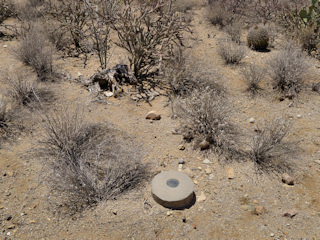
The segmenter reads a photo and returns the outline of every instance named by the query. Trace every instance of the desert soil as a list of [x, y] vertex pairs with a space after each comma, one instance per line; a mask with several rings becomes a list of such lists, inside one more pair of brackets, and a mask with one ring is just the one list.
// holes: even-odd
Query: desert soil
[[[245, 131], [253, 131], [256, 124], [271, 117], [282, 116], [291, 120], [293, 124], [289, 138], [297, 142], [297, 154], [291, 159], [293, 166], [289, 173], [295, 178], [295, 185], [291, 186], [284, 184], [281, 180], [281, 176], [273, 173], [257, 173], [251, 162], [234, 162], [226, 164], [213, 154], [206, 155], [193, 147], [193, 143], [185, 143], [180, 135], [172, 135], [172, 130], [179, 127], [179, 120], [174, 118], [168, 98], [162, 94], [149, 103], [143, 101], [135, 102], [129, 94], [119, 98], [105, 98], [103, 103], [94, 102], [92, 96], [87, 89], [73, 79], [78, 77], [79, 72], [86, 78], [94, 74], [99, 65], [93, 55], [84, 70], [82, 58], [60, 58], [57, 53], [56, 64], [61, 72], [67, 72], [74, 78], [46, 84], [57, 96], [52, 105], [77, 102], [86, 107], [90, 121], [102, 123], [108, 121], [143, 147], [143, 162], [148, 163], [153, 176], [160, 171], [178, 170], [178, 159], [185, 159], [182, 170], [192, 177], [195, 184], [195, 195], [206, 197], [188, 209], [182, 210], [172, 210], [162, 207], [152, 199], [150, 185], [151, 179], [142, 183], [139, 187], [99, 205], [71, 215], [63, 205], [59, 205], [50, 194], [50, 189], [43, 179], [43, 168], [40, 161], [33, 153], [38, 146], [41, 135], [37, 113], [29, 112], [23, 118], [28, 130], [18, 136], [15, 140], [4, 145], [0, 152], [0, 239], [191, 239], [320, 239], [320, 193], [318, 184], [320, 180], [320, 165], [314, 161], [320, 159], [320, 124], [319, 117], [320, 96], [309, 88], [292, 100], [279, 101], [279, 96], [267, 83], [263, 95], [253, 98], [244, 92], [245, 87], [240, 70], [250, 62], [262, 62], [278, 52], [285, 39], [278, 38], [270, 52], [264, 53], [248, 50], [247, 57], [239, 66], [225, 66], [217, 52], [217, 41], [225, 36], [223, 32], [207, 23], [203, 16], [205, 8], [193, 10], [192, 28], [193, 32], [187, 41], [192, 47], [192, 57], [208, 71], [218, 70], [221, 75], [219, 81], [226, 89], [234, 110], [231, 120]], [[14, 58], [12, 52], [18, 44], [17, 40], [0, 40], [0, 70], [9, 72], [26, 71], [26, 67]], [[308, 84], [317, 80], [319, 73], [319, 61], [310, 59], [313, 65], [306, 80]], [[157, 111], [163, 117], [158, 121], [145, 120], [145, 114], [152, 110]], [[125, 53], [116, 48], [110, 64], [112, 66], [125, 57]], [[299, 213], [292, 218], [282, 215], [293, 206]], [[232, 180], [227, 177], [225, 169], [227, 165], [234, 169], [235, 175]], [[262, 206], [266, 211], [259, 215], [255, 214], [254, 209], [258, 206]], [[180, 144], [186, 146], [184, 151], [177, 149]], [[255, 118], [255, 123], [249, 123], [249, 118]], [[211, 163], [203, 164], [204, 159], [209, 159]], [[245, 32], [241, 39], [245, 45]]]

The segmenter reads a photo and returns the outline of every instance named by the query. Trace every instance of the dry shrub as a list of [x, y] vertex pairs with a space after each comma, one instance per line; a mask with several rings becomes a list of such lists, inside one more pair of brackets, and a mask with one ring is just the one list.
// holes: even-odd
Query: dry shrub
[[40, 27], [36, 25], [32, 25], [28, 32], [22, 38], [22, 40], [16, 52], [16, 57], [20, 60], [27, 65], [31, 66], [36, 73], [39, 79], [43, 81], [47, 80], [53, 73], [53, 48]]
[[203, 89], [196, 89], [187, 97], [183, 99], [181, 98], [176, 101], [175, 106], [177, 114], [180, 118], [183, 131], [183, 134], [192, 134], [192, 137], [201, 141], [205, 140], [214, 146], [216, 151], [230, 154], [234, 154], [237, 150], [235, 141], [237, 132], [234, 126], [230, 121], [230, 117], [232, 110], [226, 99], [217, 91], [213, 89], [205, 88]]
[[181, 13], [186, 13], [194, 8], [194, 7], [199, 5], [199, 1], [197, 0], [176, 0], [173, 5], [173, 7], [174, 11], [183, 12]]
[[9, 119], [9, 117], [7, 105], [6, 101], [2, 99], [0, 99], [0, 129], [6, 129], [8, 127], [8, 123], [7, 123]]
[[264, 71], [263, 67], [259, 66], [255, 64], [251, 63], [250, 65], [243, 70], [243, 74], [245, 78], [246, 82], [246, 91], [251, 93], [253, 96], [260, 92], [262, 89], [260, 85], [264, 77]]
[[214, 89], [221, 94], [224, 90], [223, 87], [218, 84], [215, 80], [220, 78], [221, 76], [217, 71], [209, 72], [205, 69], [196, 60], [191, 57], [192, 53], [184, 48], [177, 48], [173, 53], [173, 57], [166, 61], [163, 67], [165, 83], [169, 86], [169, 94], [175, 96], [175, 97], [179, 96], [184, 97], [189, 96], [192, 91], [196, 89], [202, 89], [209, 86], [209, 89]]
[[266, 122], [261, 126], [257, 126], [251, 138], [251, 142], [249, 144], [249, 149], [250, 149], [247, 153], [248, 158], [254, 162], [257, 170], [270, 171], [268, 170], [280, 171], [284, 170], [288, 166], [284, 161], [289, 154], [293, 151], [289, 142], [285, 142], [284, 139], [287, 136], [291, 126], [288, 121], [281, 118], [275, 118]]
[[317, 44], [318, 46], [319, 40], [318, 35], [313, 27], [308, 27], [299, 31], [299, 38], [302, 49], [306, 51], [310, 54], [312, 51], [317, 49]]
[[285, 46], [283, 50], [276, 54], [273, 58], [269, 59], [268, 64], [271, 71], [271, 76], [274, 83], [274, 88], [277, 88], [280, 92], [289, 93], [298, 93], [301, 89], [304, 82], [303, 75], [310, 66], [307, 58], [301, 49], [297, 48], [290, 43]]
[[209, 22], [212, 24], [221, 28], [230, 24], [231, 22], [231, 14], [226, 11], [220, 4], [214, 3], [216, 4], [211, 4], [207, 12], [207, 14], [206, 16]]
[[172, 49], [172, 45], [183, 45], [182, 40], [182, 33], [188, 30], [187, 23], [183, 22], [181, 16], [172, 11], [162, 11], [161, 8], [168, 6], [169, 1], [164, 1], [158, 0], [156, 5], [148, 2], [135, 7], [132, 3], [132, 0], [129, 0], [123, 10], [119, 15], [117, 21], [113, 26], [114, 29], [117, 33], [119, 40], [114, 43], [128, 52], [130, 65], [136, 78], [140, 80], [145, 78], [157, 72], [162, 61], [170, 57], [170, 49]]
[[10, 1], [6, 0], [0, 0], [0, 24], [5, 20], [11, 16], [14, 11], [14, 7], [12, 3]]
[[51, 91], [44, 88], [40, 88], [37, 83], [28, 79], [29, 77], [25, 74], [26, 75], [19, 74], [11, 76], [7, 76], [6, 82], [8, 86], [6, 95], [10, 98], [12, 103], [15, 103], [16, 107], [26, 106], [30, 108], [38, 108], [42, 107], [46, 103], [50, 103], [55, 99], [54, 95]]
[[128, 140], [121, 137], [119, 132], [109, 127], [90, 123], [85, 119], [84, 112], [78, 107], [71, 108], [70, 106], [54, 110], [52, 113], [45, 116], [43, 126], [44, 131], [43, 152], [49, 160], [46, 164], [50, 172], [49, 177], [52, 188], [58, 192], [66, 194], [71, 203], [87, 204], [91, 205], [103, 200], [107, 200], [116, 196], [138, 185], [145, 175], [146, 169], [140, 160], [140, 149], [136, 148], [133, 143]]
[[237, 44], [235, 42], [231, 41], [221, 41], [220, 43], [219, 41], [218, 52], [221, 57], [222, 57], [226, 64], [237, 64], [244, 58], [247, 51], [245, 47]]
[[243, 23], [239, 22], [235, 22], [225, 27], [224, 29], [230, 36], [232, 41], [238, 44], [240, 44], [241, 40], [240, 41], [241, 36]]
[[319, 93], [320, 93], [320, 82], [316, 83], [313, 83], [311, 89], [312, 87], [312, 91]]

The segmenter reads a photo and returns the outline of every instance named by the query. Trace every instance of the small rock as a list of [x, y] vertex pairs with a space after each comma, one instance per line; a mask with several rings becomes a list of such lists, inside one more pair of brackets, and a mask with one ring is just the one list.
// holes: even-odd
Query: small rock
[[16, 227], [14, 226], [16, 225], [12, 224], [8, 226], [7, 229], [14, 229]]
[[212, 173], [212, 170], [210, 168], [206, 168], [205, 171], [206, 174], [208, 175]]
[[181, 134], [180, 130], [176, 128], [171, 131], [171, 132], [173, 135], [177, 135]]
[[249, 121], [250, 123], [254, 123], [255, 121], [255, 119], [254, 118], [250, 118]]
[[205, 150], [209, 148], [210, 144], [208, 141], [204, 140], [203, 141], [199, 143], [199, 146], [201, 150]]
[[34, 220], [29, 220], [29, 223], [32, 224], [36, 223], [36, 221]]
[[229, 179], [233, 179], [235, 174], [234, 171], [234, 169], [230, 166], [226, 166], [225, 170], [226, 174], [226, 175], [228, 178]]
[[185, 160], [183, 159], [179, 159], [178, 164], [184, 164], [185, 162]]
[[262, 206], [257, 206], [256, 208], [255, 206], [254, 213], [254, 214], [259, 215], [263, 215], [261, 214], [265, 213], [265, 208]]
[[197, 229], [197, 227], [195, 223], [192, 224], [193, 229]]
[[241, 205], [241, 209], [244, 211], [246, 211], [250, 210], [250, 206], [248, 205]]
[[206, 196], [204, 194], [202, 190], [200, 196], [197, 196], [197, 202], [202, 202], [206, 200]]
[[183, 164], [179, 164], [178, 169], [178, 171], [182, 171], [183, 167]]
[[209, 180], [212, 180], [214, 178], [214, 174], [210, 173], [212, 174], [209, 174]]
[[167, 216], [171, 216], [173, 213], [173, 211], [167, 211]]
[[117, 210], [115, 209], [113, 209], [112, 212], [114, 215], [117, 215]]
[[146, 115], [146, 119], [156, 120], [160, 120], [161, 119], [161, 115], [155, 112], [155, 111], [151, 111]]
[[297, 118], [301, 118], [303, 116], [299, 114], [298, 116], [297, 114]]
[[84, 75], [80, 72], [78, 72], [77, 76], [80, 77], [82, 77]]
[[320, 165], [320, 160], [314, 160], [314, 162]]
[[3, 45], [3, 48], [7, 48], [8, 46], [7, 45]]
[[182, 218], [182, 222], [186, 223], [187, 221], [186, 216], [183, 216]]
[[112, 97], [114, 95], [113, 92], [109, 91], [105, 91], [104, 94], [106, 97]]
[[284, 173], [282, 176], [282, 182], [283, 182], [289, 185], [294, 185], [294, 178], [289, 175], [290, 174]]
[[1, 205], [0, 208], [0, 210], [4, 208], [4, 205]]
[[276, 234], [272, 233], [271, 232], [270, 237], [274, 237], [275, 235]]
[[194, 180], [194, 184], [197, 185], [199, 182], [196, 180]]
[[204, 164], [211, 164], [211, 161], [208, 159], [206, 159], [201, 162]]
[[183, 172], [187, 174], [190, 178], [194, 178], [194, 172], [192, 171], [188, 168], [184, 169]]
[[184, 145], [180, 145], [179, 144], [178, 149], [183, 151], [184, 149], [185, 151], [185, 146]]
[[258, 204], [260, 202], [256, 199], [254, 199], [253, 202], [254, 204]]
[[295, 208], [293, 207], [291, 208], [286, 211], [285, 212], [283, 215], [284, 217], [288, 217], [293, 218], [294, 216], [298, 214], [299, 211]]
[[183, 135], [182, 135], [184, 140], [188, 142], [191, 142], [194, 137], [192, 132], [185, 132], [187, 133], [183, 133]]

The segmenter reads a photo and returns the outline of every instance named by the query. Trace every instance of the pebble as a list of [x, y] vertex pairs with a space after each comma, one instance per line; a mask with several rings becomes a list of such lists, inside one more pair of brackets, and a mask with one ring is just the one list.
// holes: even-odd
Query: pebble
[[34, 220], [29, 220], [29, 223], [32, 224], [36, 223], [36, 221]]
[[117, 210], [115, 209], [111, 211], [113, 212], [112, 213], [115, 215], [117, 215]]
[[254, 199], [253, 202], [254, 204], [258, 204], [260, 202], [256, 199]]
[[284, 217], [288, 217], [292, 218], [296, 215], [297, 215], [299, 211], [295, 208], [293, 207], [285, 211], [283, 215]]
[[104, 94], [106, 97], [112, 97], [114, 95], [113, 92], [109, 91], [105, 91]]
[[178, 171], [182, 171], [183, 167], [183, 164], [179, 164], [178, 169]]
[[185, 160], [183, 159], [179, 159], [178, 164], [184, 164], [185, 162]]
[[314, 162], [320, 165], [320, 160], [314, 160]]
[[297, 114], [297, 118], [301, 118], [303, 116], [299, 114], [298, 116]]
[[244, 211], [246, 211], [250, 210], [250, 206], [248, 205], [241, 205], [241, 209]]
[[194, 229], [197, 229], [197, 227], [195, 223], [193, 223], [192, 226]]
[[171, 216], [173, 213], [173, 211], [167, 211], [167, 216]]
[[276, 234], [272, 233], [271, 232], [270, 237], [274, 237], [275, 235]]
[[205, 171], [206, 174], [208, 175], [212, 173], [212, 170], [210, 168], [206, 168]]
[[192, 171], [188, 168], [184, 169], [183, 172], [187, 174], [190, 178], [194, 178], [194, 172]]
[[249, 121], [250, 123], [254, 123], [255, 121], [255, 119], [254, 118], [250, 118]]
[[187, 221], [187, 220], [186, 216], [183, 216], [182, 218], [182, 222], [186, 223]]
[[235, 174], [234, 171], [234, 169], [230, 166], [226, 166], [225, 170], [226, 174], [226, 175], [228, 178], [229, 179], [233, 179]]
[[160, 120], [161, 119], [161, 115], [159, 114], [155, 111], [150, 111], [148, 114], [147, 112], [146, 119], [156, 120]]
[[7, 48], [8, 46], [7, 45], [3, 45], [3, 48]]
[[214, 178], [214, 174], [211, 173], [209, 176], [209, 180], [212, 180]]
[[181, 134], [179, 130], [179, 129], [176, 128], [171, 131], [171, 132], [173, 135], [177, 135]]
[[195, 201], [199, 202], [202, 202], [206, 200], [206, 196], [204, 194], [202, 190], [200, 196], [197, 196], [197, 200]]
[[211, 164], [211, 161], [208, 159], [206, 159], [201, 162], [204, 164]]
[[282, 176], [282, 182], [283, 182], [289, 185], [294, 185], [294, 178], [288, 174], [286, 173], [285, 172]]
[[179, 144], [178, 149], [183, 151], [184, 149], [185, 151], [185, 146], [184, 145], [180, 145]]
[[12, 224], [8, 226], [7, 229], [14, 229], [16, 227], [14, 226], [16, 225]]
[[210, 144], [208, 141], [204, 140], [201, 142], [200, 142], [199, 146], [201, 150], [205, 150], [209, 148]]
[[83, 76], [84, 75], [80, 72], [78, 72], [77, 75], [79, 77]]
[[255, 207], [254, 213], [257, 215], [261, 215], [265, 212], [265, 208], [262, 206], [259, 206]]

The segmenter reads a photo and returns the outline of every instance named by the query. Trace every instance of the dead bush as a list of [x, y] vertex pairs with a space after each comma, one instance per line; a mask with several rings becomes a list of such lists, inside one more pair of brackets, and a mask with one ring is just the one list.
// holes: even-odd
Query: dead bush
[[251, 63], [250, 65], [243, 70], [243, 74], [245, 78], [246, 82], [246, 91], [251, 93], [253, 96], [260, 92], [262, 90], [263, 90], [260, 85], [264, 77], [264, 68], [255, 64]]
[[231, 22], [231, 14], [226, 11], [220, 4], [216, 3], [215, 4], [211, 4], [207, 12], [207, 14], [206, 16], [209, 22], [212, 24], [221, 28], [230, 24]]
[[175, 0], [173, 4], [173, 10], [176, 11], [184, 13], [186, 13], [191, 10], [196, 6], [200, 4], [199, 3], [197, 0]]
[[240, 44], [241, 40], [240, 41], [241, 36], [243, 23], [239, 22], [235, 22], [225, 27], [224, 29], [230, 36], [232, 41], [238, 44]]
[[12, 3], [10, 1], [6, 0], [0, 0], [0, 24], [5, 20], [11, 16], [14, 11], [14, 7]]
[[53, 73], [53, 49], [52, 45], [51, 45], [40, 27], [36, 25], [32, 25], [28, 32], [22, 38], [20, 45], [15, 53], [17, 58], [27, 65], [31, 66], [36, 73], [39, 79], [43, 81], [47, 80]]
[[290, 126], [289, 122], [281, 118], [275, 118], [266, 122], [261, 126], [257, 126], [251, 138], [251, 142], [249, 144], [249, 151], [246, 153], [249, 159], [253, 161], [255, 165], [257, 170], [270, 171], [268, 170], [282, 171], [287, 165], [283, 162], [286, 156], [288, 156], [292, 150], [291, 145], [283, 140], [287, 136], [291, 126]]
[[29, 77], [25, 74], [26, 75], [19, 74], [7, 76], [6, 80], [7, 88], [6, 96], [11, 99], [11, 103], [15, 103], [16, 107], [26, 106], [30, 108], [38, 108], [42, 107], [46, 103], [50, 103], [55, 99], [54, 95], [51, 91], [44, 88], [40, 88], [37, 83], [33, 81], [28, 79]]
[[182, 34], [187, 28], [186, 23], [182, 21], [182, 16], [171, 11], [162, 11], [161, 9], [171, 3], [168, 1], [157, 0], [157, 4], [155, 5], [151, 3], [142, 4], [136, 7], [132, 4], [132, 0], [129, 0], [125, 5], [122, 12], [119, 14], [117, 22], [112, 26], [117, 33], [119, 40], [114, 43], [126, 50], [129, 54], [129, 59], [130, 65], [133, 70], [134, 74], [137, 79], [144, 79], [150, 75], [157, 72], [163, 60], [171, 56], [170, 49], [172, 49], [172, 45], [183, 45], [182, 40]]
[[0, 129], [6, 129], [8, 127], [8, 123], [7, 123], [9, 119], [8, 111], [7, 106], [7, 102], [2, 99], [0, 99]]
[[222, 76], [216, 71], [210, 72], [206, 70], [196, 61], [192, 58], [187, 56], [192, 56], [192, 53], [184, 48], [178, 48], [174, 50], [172, 58], [164, 62], [163, 69], [163, 77], [166, 84], [169, 88], [169, 95], [185, 97], [189, 95], [193, 90], [198, 89], [203, 89], [207, 87], [210, 89], [213, 89], [220, 93], [224, 91], [223, 87], [218, 84], [215, 80]]
[[304, 82], [303, 75], [310, 66], [306, 57], [302, 50], [289, 43], [278, 53], [272, 58], [268, 60], [268, 64], [271, 71], [271, 76], [274, 83], [274, 88], [276, 88], [281, 92], [288, 93], [298, 93], [301, 89]]
[[183, 131], [183, 134], [192, 135], [192, 137], [201, 141], [206, 140], [213, 146], [215, 151], [231, 154], [235, 154], [237, 152], [236, 143], [236, 138], [237, 132], [235, 126], [230, 121], [232, 110], [226, 99], [221, 94], [215, 90], [206, 88], [201, 90], [195, 89], [189, 96], [184, 99], [180, 98], [176, 101], [175, 106], [177, 114], [180, 118]]
[[219, 42], [218, 51], [219, 55], [222, 57], [226, 64], [238, 64], [245, 56], [246, 52], [247, 52], [245, 47], [241, 45], [236, 44], [235, 42], [230, 41], [226, 40], [228, 41], [221, 41]]
[[138, 185], [145, 175], [146, 169], [140, 160], [140, 150], [135, 147], [133, 143], [126, 139], [122, 138], [120, 133], [109, 126], [105, 126], [89, 123], [85, 118], [83, 110], [78, 107], [70, 107], [62, 107], [45, 116], [43, 126], [44, 134], [42, 151], [45, 157], [49, 157], [49, 161], [45, 163], [48, 168], [48, 175], [52, 188], [59, 193], [67, 194], [69, 200], [73, 203], [85, 203], [91, 205], [103, 200], [107, 200], [116, 196]]
[[306, 51], [307, 51], [310, 55], [312, 51], [317, 49], [317, 45], [319, 42], [319, 38], [317, 33], [313, 27], [308, 27], [304, 29], [302, 29], [300, 30], [298, 35], [299, 37], [300, 43], [302, 47], [302, 49]]

